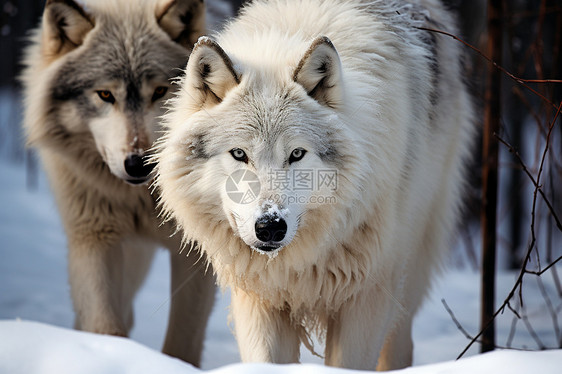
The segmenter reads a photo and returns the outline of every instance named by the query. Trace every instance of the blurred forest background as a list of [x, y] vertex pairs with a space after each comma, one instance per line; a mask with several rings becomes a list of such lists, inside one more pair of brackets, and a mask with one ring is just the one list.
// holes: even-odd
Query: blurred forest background
[[[552, 277], [556, 286], [556, 293], [543, 292], [544, 307], [549, 309], [558, 346], [562, 348], [562, 331], [559, 321], [562, 311], [562, 288], [560, 279], [562, 246], [562, 122], [559, 114], [562, 97], [562, 71], [562, 0], [502, 0], [504, 12], [501, 16], [502, 57], [501, 66], [512, 75], [502, 73], [501, 104], [501, 128], [495, 137], [499, 143], [499, 167], [496, 235], [498, 268], [515, 270], [519, 275], [510, 294], [505, 295], [505, 302], [496, 308], [500, 312], [512, 313], [515, 328], [525, 328], [532, 332], [532, 326], [525, 322], [525, 308], [522, 284], [535, 278], [540, 285], [541, 277]], [[25, 42], [25, 35], [40, 19], [45, 0], [0, 0], [0, 157], [25, 166], [28, 171], [28, 185], [32, 188], [38, 172], [36, 157], [24, 148], [21, 127], [21, 101], [17, 77], [20, 67], [21, 49]], [[480, 269], [481, 254], [480, 221], [482, 156], [479, 141], [471, 168], [471, 184], [459, 248], [454, 255], [450, 266], [467, 267], [476, 270]], [[486, 55], [487, 4], [485, 0], [443, 0], [458, 13], [462, 29], [458, 37]], [[467, 67], [464, 77], [470, 84], [478, 111], [477, 116], [478, 128], [482, 130], [486, 70], [490, 67], [488, 60], [466, 45]], [[234, 9], [238, 9], [243, 1], [231, 1]], [[542, 348], [557, 348], [544, 346], [537, 335], [537, 347]], [[214, 0], [207, 0], [211, 12]], [[216, 30], [219, 23], [209, 26]], [[501, 344], [510, 347], [510, 341]]]

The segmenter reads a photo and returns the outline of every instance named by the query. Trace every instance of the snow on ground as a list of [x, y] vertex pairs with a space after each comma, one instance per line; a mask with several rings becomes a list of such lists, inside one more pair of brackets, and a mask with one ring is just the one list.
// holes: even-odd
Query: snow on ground
[[[81, 366], [80, 373], [91, 366], [91, 372], [127, 372], [139, 367], [146, 368], [143, 372], [150, 372], [150, 368], [170, 368], [170, 372], [190, 372], [188, 366], [158, 354], [165, 332], [169, 303], [169, 286], [168, 251], [159, 251], [148, 277], [135, 302], [136, 324], [131, 334], [132, 340], [100, 336], [52, 328], [42, 324], [14, 321], [18, 319], [39, 322], [71, 329], [73, 322], [73, 314], [66, 271], [66, 241], [45, 176], [40, 174], [37, 187], [33, 189], [26, 188], [26, 175], [23, 167], [0, 161], [0, 238], [0, 321], [0, 373], [10, 373], [18, 365], [27, 365], [25, 372], [52, 373], [66, 363], [68, 357], [76, 355], [71, 364]], [[478, 305], [479, 283], [478, 274], [470, 271], [453, 269], [438, 280], [430, 297], [416, 318], [414, 325], [414, 364], [419, 365], [454, 360], [468, 342], [455, 326], [441, 302], [444, 298], [468, 333], [475, 334], [478, 329]], [[202, 367], [212, 369], [239, 362], [238, 350], [228, 323], [229, 293], [219, 294], [208, 328]], [[547, 308], [541, 307], [542, 299], [537, 283], [531, 278], [526, 283], [525, 297], [528, 307], [527, 313], [535, 331], [546, 347], [557, 347], [552, 318]], [[488, 360], [512, 364], [523, 357], [539, 364], [555, 361], [562, 367], [562, 350], [557, 353], [531, 355], [515, 352], [492, 356]], [[538, 344], [519, 321], [513, 341], [513, 346], [537, 349]], [[498, 344], [505, 345], [513, 320], [509, 312], [498, 321]], [[498, 301], [508, 292], [513, 283], [515, 274], [503, 272], [498, 275]], [[302, 362], [320, 364], [320, 359], [303, 350]], [[445, 372], [460, 370], [462, 364], [446, 364], [437, 367]], [[553, 284], [547, 276], [543, 281], [548, 295], [555, 295]], [[561, 299], [555, 299], [555, 320], [560, 316]], [[466, 361], [472, 365], [479, 365], [488, 359]], [[224, 372], [238, 372], [240, 368], [234, 367]], [[475, 345], [467, 355], [477, 354]], [[272, 373], [278, 369], [267, 367]], [[264, 368], [253, 367], [257, 372]], [[144, 346], [154, 349], [149, 351]]]
[[[49, 374], [53, 373], [110, 374], [144, 373], [197, 374], [199, 370], [177, 359], [168, 357], [131, 340], [122, 338], [75, 331], [34, 322], [12, 321], [0, 321], [0, 330], [3, 338], [0, 342], [0, 373], [20, 374], [39, 373]], [[552, 351], [532, 352], [499, 351], [489, 354], [481, 355], [456, 361], [405, 369], [397, 372], [406, 374], [463, 373], [494, 373], [527, 374], [532, 372], [541, 373], [559, 373], [562, 357], [562, 349]], [[314, 364], [291, 365], [251, 364], [236, 364], [209, 371], [216, 374], [259, 373], [289, 373], [348, 374], [356, 371], [325, 367]]]

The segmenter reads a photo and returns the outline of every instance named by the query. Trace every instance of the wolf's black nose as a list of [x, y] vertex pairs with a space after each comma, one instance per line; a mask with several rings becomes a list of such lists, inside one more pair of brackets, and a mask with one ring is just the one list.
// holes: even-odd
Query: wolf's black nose
[[284, 238], [287, 231], [287, 225], [284, 219], [277, 216], [266, 215], [261, 217], [256, 221], [255, 226], [255, 230], [256, 236], [260, 241], [265, 242], [281, 242]]
[[124, 164], [125, 170], [130, 177], [137, 178], [143, 178], [147, 177], [154, 168], [154, 164], [145, 163], [142, 157], [136, 154], [131, 154], [125, 159]]

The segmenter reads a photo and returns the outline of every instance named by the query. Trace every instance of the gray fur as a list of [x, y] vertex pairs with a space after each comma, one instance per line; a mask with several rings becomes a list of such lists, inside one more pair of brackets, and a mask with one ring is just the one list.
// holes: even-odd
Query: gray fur
[[[93, 1], [83, 8], [71, 0], [52, 0], [47, 3], [42, 25], [33, 35], [24, 62], [26, 68], [22, 76], [25, 92], [26, 108], [24, 124], [29, 145], [37, 147], [51, 183], [68, 238], [69, 254], [69, 278], [76, 317], [75, 328], [93, 332], [126, 336], [133, 324], [132, 301], [148, 270], [156, 246], [171, 248], [172, 297], [168, 330], [163, 349], [165, 353], [178, 357], [195, 365], [199, 365], [206, 323], [214, 298], [214, 278], [201, 266], [196, 266], [197, 258], [181, 256], [181, 238], [172, 236], [174, 227], [160, 224], [154, 199], [147, 185], [131, 185], [125, 161], [131, 154], [145, 156], [160, 131], [158, 117], [163, 114], [161, 106], [166, 97], [153, 100], [157, 88], [164, 87], [171, 91], [170, 79], [177, 76], [187, 61], [189, 50], [172, 39], [157, 17], [162, 8], [167, 9], [166, 23], [173, 23], [175, 17], [181, 17], [185, 8], [203, 10], [199, 0], [145, 0], [140, 4], [136, 2], [107, 0]], [[177, 21], [187, 34], [200, 33], [199, 27], [184, 24], [189, 18]], [[99, 92], [110, 91], [114, 101], [103, 100]], [[192, 13], [192, 21], [199, 25], [204, 14]]]

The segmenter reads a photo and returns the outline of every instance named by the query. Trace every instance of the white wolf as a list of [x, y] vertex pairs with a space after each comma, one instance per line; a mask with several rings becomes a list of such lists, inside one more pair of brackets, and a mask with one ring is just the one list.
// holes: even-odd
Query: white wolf
[[243, 361], [296, 362], [299, 357], [299, 342], [308, 345], [309, 332], [325, 332], [325, 362], [330, 365], [364, 369], [391, 369], [412, 364], [411, 320], [428, 290], [430, 280], [448, 246], [459, 212], [463, 183], [463, 168], [472, 141], [471, 103], [462, 76], [461, 52], [455, 41], [421, 29], [426, 26], [456, 33], [453, 17], [437, 0], [403, 1], [270, 0], [253, 2], [216, 39], [201, 38], [193, 49], [178, 95], [170, 101], [171, 111], [164, 117], [168, 131], [158, 144], [158, 183], [164, 211], [179, 223], [187, 240], [197, 240], [217, 275], [219, 284], [232, 288], [232, 315], [239, 347]]
[[162, 100], [169, 96], [170, 81], [186, 63], [191, 46], [204, 31], [204, 6], [200, 0], [91, 1], [80, 4], [71, 0], [47, 0], [40, 28], [34, 32], [24, 60], [26, 67], [22, 77], [25, 90], [25, 128], [29, 144], [38, 147], [56, 197], [68, 239], [69, 253], [69, 276], [77, 329], [126, 336], [133, 324], [132, 301], [149, 268], [156, 244], [171, 248], [173, 298], [164, 352], [198, 365], [200, 358], [206, 322], [214, 299], [214, 280], [212, 274], [205, 275], [204, 266], [194, 264], [193, 259], [179, 254], [180, 238], [170, 238], [172, 226], [161, 227], [155, 209], [155, 202], [145, 182], [150, 181], [152, 168], [145, 160], [145, 152], [158, 136]]

